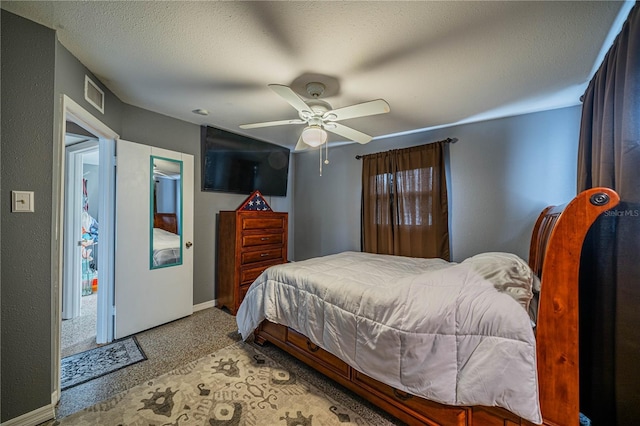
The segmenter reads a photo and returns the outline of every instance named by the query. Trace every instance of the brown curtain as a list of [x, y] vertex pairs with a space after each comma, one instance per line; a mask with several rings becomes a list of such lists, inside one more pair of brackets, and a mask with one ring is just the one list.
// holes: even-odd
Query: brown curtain
[[581, 411], [591, 419], [594, 425], [623, 425], [638, 424], [640, 417], [640, 262], [640, 9], [636, 3], [622, 29], [584, 94], [578, 160], [578, 191], [598, 186], [614, 188], [621, 197], [621, 205], [601, 216], [591, 228], [583, 247], [580, 275], [580, 371]]
[[363, 251], [374, 253], [429, 258], [437, 257], [449, 260], [448, 204], [444, 160], [444, 151], [447, 140], [420, 146], [372, 154], [363, 156], [362, 181], [362, 235]]

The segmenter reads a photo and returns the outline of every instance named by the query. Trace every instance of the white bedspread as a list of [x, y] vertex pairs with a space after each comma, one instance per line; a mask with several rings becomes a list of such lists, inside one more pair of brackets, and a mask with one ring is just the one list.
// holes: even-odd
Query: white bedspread
[[291, 327], [305, 335], [314, 343], [345, 361], [354, 368], [390, 386], [438, 402], [451, 405], [481, 405], [502, 407], [534, 423], [541, 423], [538, 393], [535, 340], [527, 313], [511, 296], [501, 292], [466, 264], [448, 263], [439, 259], [424, 259], [346, 252], [338, 254], [270, 267], [252, 284], [237, 313], [237, 323], [242, 336], [245, 340], [264, 319]]
[[153, 246], [154, 250], [161, 250], [169, 248], [180, 248], [180, 236], [160, 228], [153, 228]]

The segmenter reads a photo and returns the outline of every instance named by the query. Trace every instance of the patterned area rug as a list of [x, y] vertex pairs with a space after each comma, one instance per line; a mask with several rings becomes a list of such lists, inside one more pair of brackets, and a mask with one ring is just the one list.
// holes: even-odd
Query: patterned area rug
[[130, 337], [118, 341], [83, 352], [63, 358], [61, 362], [61, 389], [64, 390], [136, 363], [148, 359], [140, 347], [135, 337]]
[[314, 425], [366, 425], [371, 424], [353, 411], [344, 407], [312, 385], [303, 380], [248, 344], [239, 342], [119, 394], [108, 400], [55, 422], [55, 425], [92, 425], [96, 424], [121, 425], [257, 425], [309, 426]]

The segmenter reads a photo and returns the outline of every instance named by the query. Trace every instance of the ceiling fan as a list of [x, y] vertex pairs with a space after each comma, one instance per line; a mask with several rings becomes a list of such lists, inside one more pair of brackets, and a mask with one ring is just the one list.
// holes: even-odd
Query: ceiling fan
[[268, 87], [290, 104], [298, 111], [299, 119], [282, 120], [240, 125], [241, 129], [246, 129], [293, 124], [306, 124], [294, 150], [304, 149], [308, 146], [314, 147], [319, 146], [326, 142], [328, 131], [362, 144], [368, 143], [373, 137], [364, 133], [339, 123], [338, 121], [390, 112], [389, 104], [383, 98], [340, 108], [332, 109], [331, 105], [325, 101], [320, 99], [325, 89], [325, 85], [319, 82], [311, 82], [306, 84], [305, 88], [311, 99], [306, 102], [288, 86], [276, 84], [269, 84]]

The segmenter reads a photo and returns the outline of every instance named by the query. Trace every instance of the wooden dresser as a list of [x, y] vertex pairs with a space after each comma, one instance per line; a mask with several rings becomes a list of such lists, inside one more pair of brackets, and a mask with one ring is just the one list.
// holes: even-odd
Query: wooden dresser
[[221, 211], [219, 215], [218, 232], [218, 264], [217, 268], [218, 279], [217, 304], [219, 308], [226, 307], [234, 316], [251, 283], [268, 267], [287, 262], [287, 243], [288, 213], [265, 211], [237, 210], [233, 211]]

